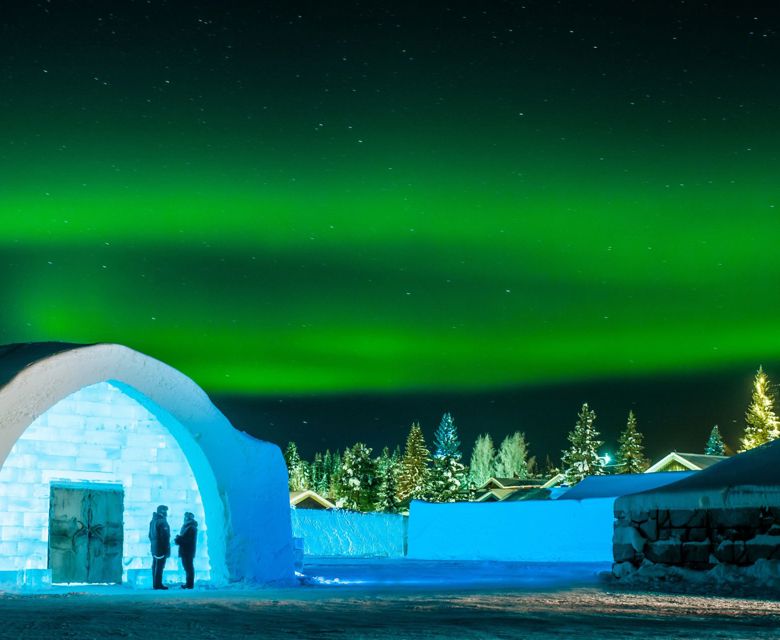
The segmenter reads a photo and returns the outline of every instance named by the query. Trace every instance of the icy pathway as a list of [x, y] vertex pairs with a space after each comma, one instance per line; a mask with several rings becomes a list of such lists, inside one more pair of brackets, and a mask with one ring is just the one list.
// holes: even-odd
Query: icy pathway
[[[675, 638], [765, 639], [780, 638], [780, 603], [773, 600], [623, 592], [601, 585], [588, 568], [577, 572], [573, 566], [565, 572], [549, 568], [476, 565], [460, 572], [462, 585], [446, 585], [439, 580], [443, 574], [452, 575], [453, 565], [440, 567], [370, 562], [339, 567], [337, 563], [313, 568], [323, 575], [337, 570], [350, 583], [360, 577], [380, 576], [375, 582], [285, 589], [238, 589], [154, 592], [102, 587], [35, 594], [11, 593], [0, 595], [0, 636], [26, 639], [77, 638], [84, 640], [117, 637], [150, 640], [216, 638], [316, 638], [320, 640], [348, 638], [475, 638], [591, 639], [600, 638], [656, 640]], [[492, 582], [504, 582], [504, 587], [486, 586]], [[393, 576], [407, 578], [406, 582], [393, 581]]]

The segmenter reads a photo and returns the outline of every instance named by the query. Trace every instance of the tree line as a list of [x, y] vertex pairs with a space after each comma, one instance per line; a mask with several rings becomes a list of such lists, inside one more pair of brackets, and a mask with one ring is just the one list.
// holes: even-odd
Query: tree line
[[[521, 479], [548, 478], [561, 471], [566, 484], [574, 485], [587, 476], [611, 473], [641, 473], [650, 465], [644, 451], [644, 435], [638, 430], [636, 414], [629, 411], [624, 429], [618, 439], [618, 448], [614, 462], [598, 453], [603, 444], [595, 425], [597, 415], [587, 402], [579, 410], [574, 428], [567, 436], [569, 447], [562, 452], [559, 468], [548, 457], [541, 469], [529, 452], [529, 446], [524, 433], [518, 431], [506, 437], [497, 449], [489, 433], [478, 436], [474, 444], [469, 465], [464, 464], [458, 432], [450, 413], [444, 414], [434, 434], [433, 447], [429, 450], [420, 423], [412, 423], [403, 449], [384, 447], [377, 457], [365, 443], [358, 442], [342, 451], [316, 453], [310, 462], [302, 459], [294, 442], [289, 443], [284, 454], [289, 474], [290, 491], [311, 489], [335, 502], [340, 507], [361, 511], [400, 512], [413, 499], [443, 502], [475, 499], [477, 490], [492, 477]], [[750, 449], [780, 437], [780, 423], [775, 412], [772, 386], [760, 367], [754, 379], [751, 401], [745, 416], [745, 428], [740, 450]], [[703, 452], [712, 455], [726, 455], [726, 446], [716, 424], [711, 431]]]

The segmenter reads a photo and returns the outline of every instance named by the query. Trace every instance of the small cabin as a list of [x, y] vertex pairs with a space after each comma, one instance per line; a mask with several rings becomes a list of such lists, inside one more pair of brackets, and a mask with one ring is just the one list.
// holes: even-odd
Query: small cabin
[[708, 468], [728, 458], [727, 456], [722, 456], [702, 454], [681, 453], [674, 451], [668, 454], [650, 466], [644, 473], [688, 471], [700, 471]]
[[302, 509], [327, 510], [335, 509], [336, 505], [312, 490], [306, 490], [304, 491], [293, 491], [289, 492], [290, 502], [290, 506], [295, 508]]

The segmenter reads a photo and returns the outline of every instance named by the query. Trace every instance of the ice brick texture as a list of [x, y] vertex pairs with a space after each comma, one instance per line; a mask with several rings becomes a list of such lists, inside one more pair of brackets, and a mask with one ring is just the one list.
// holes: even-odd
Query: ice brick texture
[[327, 557], [375, 557], [396, 558], [405, 556], [406, 516], [393, 514], [363, 513], [341, 510], [318, 510], [293, 508], [291, 512], [293, 536], [304, 539], [304, 555]]
[[[48, 559], [48, 530], [50, 487], [52, 482], [86, 482], [120, 484], [124, 491], [124, 538], [123, 561], [124, 571], [151, 567], [148, 533], [149, 522], [157, 504], [168, 504], [172, 538], [180, 527], [185, 510], [193, 512], [199, 523], [198, 553], [195, 562], [197, 580], [208, 580], [210, 572], [206, 543], [207, 529], [201, 497], [193, 471], [179, 445], [159, 419], [137, 401], [108, 381], [83, 388], [57, 403], [33, 422], [15, 444], [0, 471], [0, 570], [46, 569]], [[166, 580], [181, 579], [175, 545], [166, 572]]]

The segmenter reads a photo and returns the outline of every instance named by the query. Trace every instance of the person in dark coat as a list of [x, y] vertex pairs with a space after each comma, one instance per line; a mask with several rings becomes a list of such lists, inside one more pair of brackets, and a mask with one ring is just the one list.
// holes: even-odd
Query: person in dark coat
[[169, 588], [162, 584], [163, 571], [166, 563], [166, 559], [170, 556], [170, 528], [167, 521], [168, 506], [160, 505], [152, 517], [149, 529], [149, 537], [151, 545], [151, 553], [153, 557], [152, 567], [153, 583], [154, 590], [166, 590]]
[[197, 523], [192, 512], [185, 512], [184, 517], [184, 522], [179, 533], [175, 538], [174, 542], [179, 548], [179, 556], [186, 574], [186, 583], [181, 587], [185, 589], [192, 589], [194, 585], [194, 567], [193, 562], [196, 550], [197, 542]]

